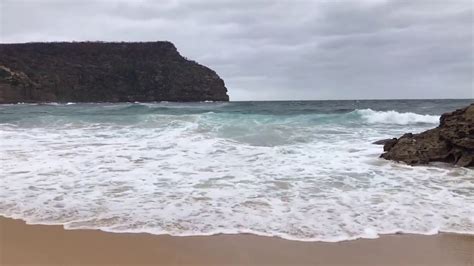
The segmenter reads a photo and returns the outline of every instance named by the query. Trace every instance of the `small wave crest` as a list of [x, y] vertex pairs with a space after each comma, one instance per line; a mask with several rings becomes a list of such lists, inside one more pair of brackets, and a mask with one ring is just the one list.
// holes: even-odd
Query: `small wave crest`
[[421, 124], [435, 124], [439, 123], [439, 116], [433, 115], [424, 115], [408, 112], [404, 113], [400, 113], [395, 111], [377, 111], [370, 109], [355, 110], [354, 112], [363, 118], [367, 123], [374, 124], [394, 124], [398, 125]]

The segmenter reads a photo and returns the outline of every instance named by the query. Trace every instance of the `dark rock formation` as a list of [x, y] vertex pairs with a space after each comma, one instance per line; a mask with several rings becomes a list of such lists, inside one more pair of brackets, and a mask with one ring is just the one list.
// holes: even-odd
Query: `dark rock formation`
[[384, 139], [373, 142], [372, 144], [379, 145], [386, 145], [388, 143], [392, 143], [396, 142], [397, 139], [396, 138], [392, 138], [390, 139]]
[[129, 102], [138, 101], [142, 102], [151, 101], [228, 101], [227, 90], [222, 79], [212, 70], [193, 61], [188, 60], [180, 55], [174, 45], [168, 42], [121, 43], [79, 42], [77, 43], [36, 43], [14, 44], [0, 44], [0, 103], [35, 102], [116, 102], [125, 101]]
[[414, 134], [408, 133], [397, 139], [392, 142], [386, 142], [384, 146], [384, 152], [381, 157], [386, 159], [405, 162], [411, 165], [424, 164], [435, 161], [445, 162], [454, 164], [465, 167], [474, 167], [474, 103], [469, 106], [450, 113], [443, 114], [440, 119], [440, 125], [436, 128], [428, 130], [419, 134]]

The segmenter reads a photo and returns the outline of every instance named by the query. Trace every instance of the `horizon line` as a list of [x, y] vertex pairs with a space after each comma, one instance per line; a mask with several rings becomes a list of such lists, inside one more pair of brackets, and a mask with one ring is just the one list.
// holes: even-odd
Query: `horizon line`
[[474, 102], [474, 97], [472, 98], [377, 98], [369, 99], [365, 98], [365, 99], [361, 98], [349, 99], [308, 99], [304, 100], [298, 99], [279, 99], [271, 100], [273, 99], [263, 100], [229, 100], [229, 102], [257, 102], [282, 101], [280, 102], [287, 101], [387, 101], [394, 100], [392, 101], [401, 100], [411, 100], [415, 101], [420, 100], [473, 100]]

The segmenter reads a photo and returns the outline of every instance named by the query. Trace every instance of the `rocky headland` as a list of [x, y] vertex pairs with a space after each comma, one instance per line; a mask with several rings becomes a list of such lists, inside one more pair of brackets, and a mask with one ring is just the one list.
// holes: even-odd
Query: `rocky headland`
[[474, 167], [474, 103], [471, 105], [453, 112], [443, 114], [440, 119], [439, 127], [417, 134], [408, 133], [398, 138], [380, 141], [384, 143], [384, 152], [381, 157], [387, 159], [406, 163], [412, 165], [427, 164], [431, 162], [444, 162], [463, 167]]
[[84, 42], [62, 43], [52, 43], [0, 44], [0, 103], [13, 103], [24, 102], [28, 103], [45, 102], [111, 102], [188, 101], [229, 101], [224, 81], [213, 70], [181, 56], [174, 45], [170, 42], [148, 42], [126, 43]]

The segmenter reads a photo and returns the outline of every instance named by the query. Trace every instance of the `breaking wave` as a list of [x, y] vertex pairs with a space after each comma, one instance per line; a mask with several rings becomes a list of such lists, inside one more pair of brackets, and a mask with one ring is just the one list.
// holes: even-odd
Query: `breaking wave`
[[424, 115], [408, 112], [404, 113], [400, 113], [395, 111], [375, 111], [371, 109], [355, 110], [355, 112], [359, 115], [366, 121], [369, 123], [374, 124], [380, 123], [385, 124], [395, 124], [399, 125], [420, 124], [435, 124], [439, 123], [439, 116], [431, 115]]

